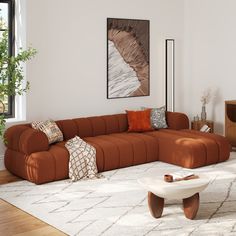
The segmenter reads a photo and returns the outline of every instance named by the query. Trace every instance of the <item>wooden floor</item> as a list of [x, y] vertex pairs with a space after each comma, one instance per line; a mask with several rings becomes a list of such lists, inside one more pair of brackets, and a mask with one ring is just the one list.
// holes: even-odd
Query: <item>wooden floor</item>
[[[12, 205], [1, 199], [0, 200], [0, 235], [7, 236], [13, 235], [22, 236], [43, 236], [41, 235], [48, 236], [58, 236], [67, 235], [53, 227], [36, 218]], [[8, 171], [4, 170], [5, 171], [0, 171], [0, 184], [4, 184], [21, 180], [21, 179], [10, 174]]]

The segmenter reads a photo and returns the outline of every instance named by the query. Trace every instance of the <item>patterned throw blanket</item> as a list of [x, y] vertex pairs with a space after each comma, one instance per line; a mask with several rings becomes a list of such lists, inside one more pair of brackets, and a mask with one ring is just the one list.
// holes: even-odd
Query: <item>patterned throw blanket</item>
[[65, 146], [68, 150], [70, 154], [69, 167], [69, 177], [73, 182], [81, 179], [85, 179], [89, 178], [91, 179], [96, 178], [100, 178], [103, 176], [99, 174], [98, 173], [98, 172], [96, 164], [96, 149], [92, 146], [87, 143], [77, 136], [74, 137], [66, 142]]

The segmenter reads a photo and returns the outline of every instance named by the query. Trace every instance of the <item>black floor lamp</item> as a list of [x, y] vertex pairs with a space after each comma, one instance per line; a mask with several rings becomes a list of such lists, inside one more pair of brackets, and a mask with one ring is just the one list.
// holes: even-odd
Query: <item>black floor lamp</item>
[[165, 93], [166, 99], [165, 97], [166, 106], [166, 110], [169, 111], [175, 111], [175, 68], [175, 43], [174, 39], [166, 39], [165, 45], [166, 53], [165, 51], [166, 61], [166, 68], [165, 75], [166, 79], [165, 83], [166, 89]]

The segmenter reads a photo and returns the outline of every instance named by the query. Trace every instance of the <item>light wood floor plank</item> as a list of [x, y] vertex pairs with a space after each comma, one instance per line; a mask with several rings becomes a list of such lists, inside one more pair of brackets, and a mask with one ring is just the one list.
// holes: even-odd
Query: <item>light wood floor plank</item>
[[9, 172], [7, 170], [4, 170], [0, 171], [0, 184], [4, 184], [12, 182], [15, 182], [20, 180], [22, 179], [18, 177], [13, 175]]
[[45, 226], [38, 229], [37, 229], [30, 231], [18, 234], [15, 235], [18, 236], [40, 236], [44, 235], [51, 236], [55, 236], [66, 235], [60, 232], [56, 231], [55, 230], [55, 229], [49, 226]]
[[[40, 236], [44, 235], [45, 236], [60, 236], [67, 235], [62, 232], [31, 215], [23, 211], [1, 199], [0, 200], [0, 235], [9, 236]], [[4, 170], [5, 171], [0, 171], [0, 184], [4, 184], [21, 180], [21, 179], [15, 176], [11, 175], [8, 171]]]

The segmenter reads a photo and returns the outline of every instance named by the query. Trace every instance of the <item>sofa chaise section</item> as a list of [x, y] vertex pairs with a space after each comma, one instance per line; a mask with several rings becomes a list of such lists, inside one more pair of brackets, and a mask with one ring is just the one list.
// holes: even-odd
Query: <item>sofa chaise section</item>
[[195, 168], [225, 161], [229, 158], [231, 147], [225, 137], [215, 134], [207, 133], [191, 130], [180, 130], [163, 129], [153, 132], [148, 132], [147, 134], [156, 138], [157, 138], [159, 145], [159, 160], [168, 163], [173, 164], [187, 168]]

